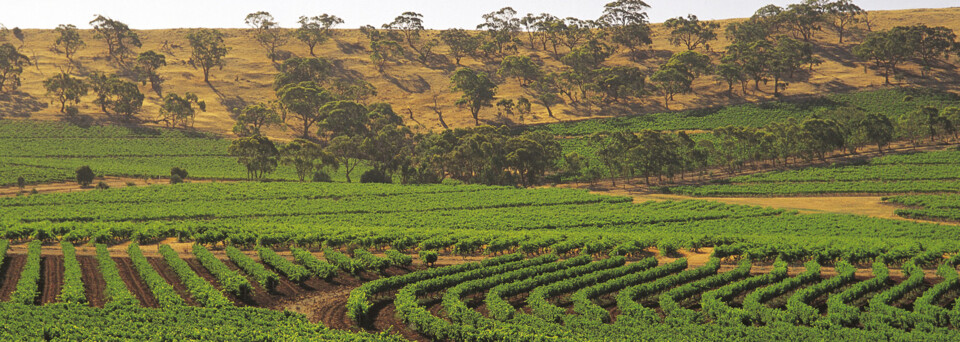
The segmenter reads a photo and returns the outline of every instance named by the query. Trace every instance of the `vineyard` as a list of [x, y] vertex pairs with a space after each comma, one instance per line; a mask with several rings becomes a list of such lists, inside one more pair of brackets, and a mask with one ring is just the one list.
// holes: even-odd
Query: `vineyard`
[[[320, 254], [294, 247], [292, 260], [285, 247], [250, 250], [210, 248], [195, 243], [186, 256], [166, 244], [142, 247], [133, 242], [123, 251], [103, 245], [77, 247], [67, 242], [42, 246], [39, 239], [10, 247], [2, 241], [5, 269], [0, 286], [0, 311], [7, 322], [6, 339], [149, 339], [157, 336], [182, 339], [221, 339], [454, 340], [633, 340], [637, 336], [653, 339], [669, 339], [672, 334], [686, 334], [698, 340], [718, 340], [730, 333], [755, 342], [789, 335], [791, 340], [830, 339], [952, 340], [959, 337], [953, 327], [960, 323], [960, 288], [956, 268], [960, 257], [941, 248], [924, 251], [890, 250], [882, 254], [859, 259], [822, 255], [804, 262], [776, 252], [761, 253], [747, 243], [716, 245], [706, 263], [693, 264], [686, 258], [656, 256], [643, 244], [602, 250], [558, 240], [533, 248], [515, 247], [505, 251], [459, 250], [453, 246], [438, 247], [440, 252], [467, 255], [490, 255], [485, 260], [429, 268], [422, 260], [413, 265], [378, 256], [382, 252], [411, 253], [398, 242], [353, 250], [352, 257], [329, 246]], [[323, 317], [324, 323], [353, 331], [338, 330], [310, 322], [304, 315], [275, 310], [281, 302], [332, 291], [332, 287], [351, 289], [340, 309]], [[924, 270], [936, 269], [936, 277], [924, 276]]]
[[[957, 339], [953, 325], [960, 321], [960, 284], [955, 280], [960, 227], [839, 215], [800, 215], [789, 211], [697, 201], [643, 202], [567, 189], [523, 189], [469, 185], [418, 185], [242, 182], [151, 186], [0, 199], [4, 257], [0, 285], [2, 313], [29, 312], [17, 324], [44, 328], [7, 330], [8, 339], [30, 339], [40, 335], [73, 339], [150, 338], [151, 334], [188, 339], [252, 336], [263, 339], [574, 340], [631, 340], [639, 334], [656, 340], [682, 333], [709, 341], [733, 334], [752, 341], [789, 335], [793, 339]], [[125, 331], [130, 324], [150, 327], [150, 333]], [[923, 270], [938, 270], [939, 276], [924, 276]]]
[[599, 132], [610, 131], [626, 131], [637, 132], [645, 129], [658, 130], [709, 130], [725, 126], [759, 127], [789, 119], [801, 120], [819, 115], [832, 110], [856, 108], [866, 112], [883, 114], [894, 118], [920, 107], [929, 106], [941, 109], [948, 106], [956, 106], [960, 101], [955, 94], [924, 89], [898, 88], [838, 94], [793, 101], [776, 101], [727, 106], [714, 108], [640, 115], [545, 124], [529, 126], [530, 130], [540, 130], [562, 136], [584, 136]]
[[[192, 178], [235, 179], [244, 179], [248, 176], [243, 166], [237, 163], [237, 158], [227, 154], [230, 141], [206, 133], [142, 127], [102, 126], [83, 127], [61, 122], [43, 122], [20, 120], [2, 120], [0, 124], [0, 185], [17, 184], [18, 177], [23, 177], [27, 184], [72, 180], [78, 167], [90, 166], [98, 176], [169, 177], [171, 167], [179, 167], [187, 170]], [[294, 168], [281, 166], [267, 179], [280, 180], [297, 180]], [[345, 181], [344, 172], [331, 172], [334, 181]], [[361, 166], [352, 171], [359, 175], [368, 168]]]
[[673, 192], [698, 196], [748, 196], [759, 195], [768, 196], [791, 195], [853, 194], [943, 193], [960, 191], [960, 174], [955, 167], [960, 160], [960, 150], [949, 150], [885, 156], [872, 159], [865, 165], [839, 165], [824, 167], [812, 167], [793, 170], [769, 172], [733, 177], [720, 184], [710, 184], [695, 186], [680, 186], [669, 188]]

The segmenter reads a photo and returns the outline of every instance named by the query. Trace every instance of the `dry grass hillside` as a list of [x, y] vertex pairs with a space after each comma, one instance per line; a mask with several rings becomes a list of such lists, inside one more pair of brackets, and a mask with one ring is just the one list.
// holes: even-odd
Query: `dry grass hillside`
[[[273, 100], [272, 80], [276, 72], [262, 47], [256, 43], [250, 30], [234, 29], [223, 30], [230, 50], [224, 69], [212, 71], [210, 86], [203, 82], [202, 72], [186, 64], [190, 53], [185, 37], [189, 29], [138, 31], [144, 46], [137, 51], [158, 50], [166, 43], [167, 66], [159, 70], [165, 79], [164, 92], [193, 92], [208, 102], [208, 111], [198, 115], [195, 124], [196, 129], [228, 135], [234, 123], [227, 107], [239, 103]], [[334, 38], [317, 48], [317, 55], [333, 61], [342, 69], [373, 84], [378, 92], [377, 100], [391, 103], [415, 131], [438, 130], [442, 127], [432, 107], [437, 94], [446, 123], [451, 127], [471, 127], [474, 123], [468, 111], [452, 105], [459, 95], [450, 91], [449, 75], [456, 68], [451, 57], [448, 62], [426, 66], [411, 58], [398, 63], [389, 63], [382, 74], [369, 59], [366, 40], [358, 30], [338, 30]], [[52, 30], [25, 30], [26, 38], [23, 50], [35, 63], [23, 73], [23, 85], [18, 92], [0, 97], [0, 113], [10, 116], [49, 120], [60, 119], [58, 108], [45, 93], [41, 82], [64, 68], [81, 75], [94, 71], [116, 72], [115, 66], [107, 61], [105, 43], [93, 38], [92, 30], [83, 30], [82, 36], [87, 46], [79, 52], [74, 66], [51, 49], [56, 36]], [[833, 93], [882, 86], [884, 79], [872, 70], [866, 71], [849, 51], [864, 33], [862, 25], [843, 45], [838, 45], [836, 35], [828, 30], [817, 35], [819, 57], [825, 62], [812, 72], [808, 82], [792, 82], [785, 93], [789, 96]], [[535, 104], [531, 115], [525, 118], [524, 123], [539, 123], [607, 116], [664, 111], [658, 96], [649, 96], [639, 103], [583, 106], [559, 105], [554, 111], [556, 118], [549, 118], [544, 107]], [[724, 105], [772, 98], [772, 87], [762, 87], [760, 92], [749, 89], [747, 94], [727, 94], [725, 86], [706, 75], [695, 82], [695, 93], [678, 96], [670, 109], [680, 109]], [[870, 12], [869, 16], [873, 30], [921, 23], [932, 26], [946, 26], [960, 33], [960, 8]], [[908, 76], [900, 82], [955, 91], [960, 90], [960, 75], [955, 66], [957, 59], [954, 55], [949, 62], [934, 70], [930, 78], [920, 79], [919, 68], [912, 64], [905, 66]], [[666, 30], [657, 23], [650, 57], [640, 66], [650, 72], [680, 48], [668, 44]], [[160, 99], [147, 85], [140, 88], [147, 98], [139, 117], [152, 120], [156, 115]], [[498, 90], [498, 97], [516, 99], [526, 91], [512, 79], [503, 81]], [[559, 69], [560, 63], [545, 51], [530, 51], [525, 43], [519, 53], [533, 56], [550, 69]], [[90, 96], [80, 106], [80, 113], [96, 119], [105, 118]], [[497, 64], [465, 57], [461, 64], [495, 73]], [[296, 56], [309, 56], [307, 46], [292, 39], [282, 48]], [[481, 111], [481, 119], [487, 122], [520, 121], [515, 117], [498, 119], [495, 107]], [[608, 61], [608, 65], [632, 64], [622, 51]], [[722, 38], [712, 43], [714, 60], [728, 43]], [[274, 138], [289, 138], [293, 131], [275, 129], [267, 133]], [[441, 45], [436, 52], [446, 54], [446, 47]], [[438, 32], [427, 32], [426, 38], [434, 38]]]

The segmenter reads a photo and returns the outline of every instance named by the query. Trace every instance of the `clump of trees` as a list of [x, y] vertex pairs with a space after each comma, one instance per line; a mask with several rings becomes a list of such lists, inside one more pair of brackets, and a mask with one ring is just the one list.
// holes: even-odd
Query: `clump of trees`
[[88, 187], [92, 183], [96, 176], [92, 170], [89, 166], [84, 165], [75, 170], [75, 178], [78, 184], [82, 187]]
[[72, 77], [69, 73], [62, 72], [44, 81], [44, 86], [50, 96], [54, 97], [56, 101], [60, 102], [60, 113], [66, 113], [67, 103], [71, 103], [79, 104], [82, 97], [87, 95], [88, 91], [88, 85], [81, 79]]
[[109, 57], [122, 67], [127, 67], [127, 59], [134, 54], [133, 48], [140, 48], [142, 44], [137, 33], [130, 29], [128, 25], [124, 23], [99, 14], [90, 24], [96, 33], [94, 37], [102, 40], [106, 43]]
[[731, 172], [739, 172], [751, 164], [770, 163], [777, 167], [803, 162], [825, 161], [829, 153], [836, 151], [854, 153], [868, 146], [876, 147], [882, 155], [889, 144], [898, 139], [910, 141], [916, 146], [928, 140], [932, 142], [957, 137], [960, 124], [960, 108], [947, 108], [942, 111], [932, 107], [923, 107], [892, 118], [884, 114], [864, 112], [858, 108], [841, 107], [802, 121], [792, 119], [782, 122], [775, 122], [762, 127], [745, 127], [729, 126], [716, 128], [709, 140], [679, 132], [645, 130], [638, 133], [617, 131], [594, 133], [588, 140], [605, 170], [601, 172], [597, 165], [591, 165], [579, 155], [566, 155], [558, 171], [564, 176], [595, 180], [603, 175], [610, 178], [615, 186], [617, 178], [643, 177], [648, 185], [653, 178], [662, 183], [691, 173], [703, 175], [712, 167], [719, 167]]
[[209, 79], [210, 71], [216, 67], [222, 68], [225, 64], [224, 58], [230, 49], [224, 45], [223, 35], [219, 30], [213, 29], [198, 29], [191, 32], [186, 36], [192, 51], [189, 62], [193, 67], [202, 69], [204, 77], [204, 82], [209, 83]]
[[949, 53], [957, 49], [956, 34], [947, 27], [929, 27], [922, 24], [911, 26], [899, 26], [886, 30], [874, 32], [867, 35], [863, 42], [853, 48], [854, 54], [864, 61], [872, 64], [884, 77], [886, 84], [891, 84], [890, 77], [900, 78], [899, 66], [911, 60], [921, 66], [921, 76], [925, 77], [932, 67], [938, 63], [945, 61]]
[[164, 96], [159, 112], [159, 117], [158, 121], [163, 122], [169, 127], [192, 127], [194, 118], [195, 118], [197, 109], [201, 111], [206, 111], [206, 105], [204, 101], [200, 99], [194, 94], [188, 92], [181, 96], [174, 93], [170, 93]]
[[30, 58], [20, 52], [17, 47], [10, 43], [3, 43], [0, 47], [0, 92], [16, 90], [21, 84], [21, 75], [23, 71], [23, 67], [31, 63]]

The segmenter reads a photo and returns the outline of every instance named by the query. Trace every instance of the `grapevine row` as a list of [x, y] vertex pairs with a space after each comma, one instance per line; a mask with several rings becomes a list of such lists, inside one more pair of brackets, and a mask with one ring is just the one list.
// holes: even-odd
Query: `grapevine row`
[[424, 280], [444, 277], [459, 273], [482, 268], [491, 268], [499, 265], [518, 261], [522, 259], [521, 254], [509, 254], [474, 263], [467, 263], [439, 268], [433, 268], [414, 272], [399, 276], [382, 278], [368, 282], [351, 291], [347, 304], [347, 315], [355, 322], [359, 323], [366, 320], [369, 310], [373, 305], [373, 297], [379, 293], [404, 287]]
[[320, 260], [313, 255], [313, 254], [306, 250], [295, 248], [291, 248], [292, 255], [297, 263], [298, 263], [307, 269], [315, 276], [321, 279], [329, 280], [336, 274], [337, 268], [329, 263]]
[[271, 249], [258, 246], [257, 251], [260, 258], [263, 262], [279, 272], [293, 282], [302, 282], [310, 277], [310, 272], [303, 266], [295, 264], [283, 257], [277, 254]]
[[786, 312], [783, 318], [784, 320], [793, 324], [801, 324], [810, 325], [819, 320], [823, 319], [819, 310], [813, 307], [809, 304], [812, 300], [824, 294], [832, 292], [855, 280], [855, 276], [856, 268], [846, 261], [839, 261], [835, 267], [838, 275], [824, 280], [815, 285], [798, 290], [795, 294], [788, 299], [785, 306]]
[[210, 273], [216, 277], [223, 290], [230, 292], [239, 297], [244, 297], [248, 295], [252, 289], [248, 280], [236, 271], [230, 269], [206, 248], [198, 244], [192, 245], [192, 252], [200, 262]]
[[396, 295], [394, 301], [397, 314], [405, 323], [410, 324], [413, 329], [426, 335], [439, 339], [449, 338], [454, 339], [463, 335], [461, 326], [455, 325], [435, 316], [419, 304], [417, 297], [423, 294], [449, 287], [471, 280], [479, 279], [557, 260], [556, 255], [546, 255], [541, 257], [501, 264], [494, 266], [480, 268], [424, 280], [401, 288]]
[[251, 258], [235, 247], [229, 246], [224, 250], [229, 259], [247, 274], [251, 276], [267, 290], [273, 292], [279, 281], [279, 276], [275, 273], [267, 269], [261, 264]]
[[105, 244], [96, 244], [97, 261], [100, 272], [104, 279], [106, 284], [105, 293], [105, 297], [108, 304], [120, 306], [135, 305], [139, 305], [139, 301], [129, 290], [120, 275], [115, 262], [110, 256]]
[[636, 300], [644, 297], [665, 291], [678, 285], [706, 277], [716, 274], [720, 266], [720, 259], [716, 258], [711, 258], [705, 265], [692, 270], [688, 270], [672, 275], [658, 279], [654, 281], [637, 285], [621, 290], [616, 297], [618, 307], [621, 311], [621, 316], [635, 321], [652, 323], [659, 322], [660, 318], [658, 314], [654, 310], [645, 307]]
[[40, 277], [41, 247], [41, 241], [35, 240], [28, 245], [28, 253], [26, 258], [26, 262], [22, 270], [14, 292], [10, 296], [10, 302], [24, 304], [33, 304], [36, 300], [40, 293], [39, 286]]
[[140, 277], [148, 286], [162, 308], [169, 308], [184, 305], [184, 301], [172, 286], [155, 270], [136, 243], [131, 243], [128, 248], [128, 254], [135, 269], [138, 273]]
[[[577, 291], [570, 297], [574, 305], [574, 311], [578, 313], [582, 318], [595, 322], [607, 322], [611, 320], [609, 312], [600, 306], [593, 302], [594, 298], [640, 284], [660, 279], [681, 271], [687, 268], [687, 258], [680, 258], [674, 262], [641, 272], [626, 275], [603, 282]], [[549, 311], [539, 317], [548, 320], [556, 319]], [[552, 310], [558, 313], [560, 311]]]
[[[718, 274], [677, 287], [666, 292], [659, 297], [659, 304], [666, 317], [676, 321], [692, 323], [697, 323], [702, 321], [704, 312], [699, 312], [688, 309], [681, 305], [681, 300], [717, 287], [748, 277], [752, 266], [749, 258], [743, 258], [736, 268], [730, 271]], [[784, 268], [782, 272], [770, 273], [775, 275], [782, 274], [780, 277], [785, 275], [785, 264], [777, 266]], [[757, 282], [769, 281], [769, 279], [757, 279]], [[745, 285], [752, 285], [750, 282]]]
[[79, 304], [83, 304], [87, 302], [85, 291], [82, 280], [82, 270], [78, 260], [77, 261], [75, 247], [69, 242], [64, 241], [60, 243], [63, 256], [64, 271], [63, 284], [61, 290], [57, 297], [58, 302]]
[[795, 277], [789, 278], [775, 284], [761, 288], [751, 293], [744, 299], [743, 308], [752, 314], [751, 320], [756, 321], [761, 321], [768, 324], [778, 321], [783, 321], [787, 314], [786, 310], [775, 309], [768, 306], [765, 303], [774, 298], [780, 296], [797, 289], [804, 285], [820, 279], [820, 265], [817, 261], [813, 260], [805, 263], [805, 271]]
[[647, 270], [657, 265], [656, 259], [652, 257], [631, 264], [570, 279], [563, 280], [539, 287], [529, 293], [526, 302], [531, 309], [533, 314], [547, 321], [556, 322], [566, 314], [566, 309], [557, 306], [551, 303], [548, 298], [601, 283], [611, 279], [622, 277], [626, 275], [633, 274]]
[[190, 266], [178, 256], [177, 252], [172, 249], [169, 245], [163, 244], [159, 246], [159, 251], [167, 263], [174, 271], [186, 286], [192, 297], [199, 305], [206, 307], [222, 307], [231, 306], [232, 302], [228, 299], [218, 290], [203, 278], [196, 274]]

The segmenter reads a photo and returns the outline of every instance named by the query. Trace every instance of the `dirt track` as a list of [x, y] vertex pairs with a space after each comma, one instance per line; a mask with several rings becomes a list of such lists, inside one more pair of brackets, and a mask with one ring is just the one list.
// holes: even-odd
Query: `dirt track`
[[84, 286], [87, 300], [90, 305], [96, 307], [103, 307], [105, 302], [104, 294], [105, 286], [105, 282], [98, 268], [98, 264], [96, 258], [89, 256], [78, 256], [77, 258], [81, 266], [82, 272], [82, 279]]
[[21, 271], [26, 261], [26, 254], [15, 255], [8, 252], [7, 256], [3, 259], [3, 265], [0, 269], [2, 280], [2, 285], [0, 285], [0, 301], [8, 301], [11, 293], [15, 290], [18, 279], [19, 280]]
[[[15, 186], [4, 186], [0, 187], [0, 197], [12, 197], [22, 192], [28, 193], [35, 188], [39, 194], [72, 192], [96, 190], [95, 186], [87, 187], [82, 187], [74, 181], [64, 181], [62, 182], [57, 182], [29, 185], [22, 190]], [[148, 179], [133, 177], [126, 177], [106, 176], [101, 178], [97, 178], [94, 183], [104, 182], [112, 188], [119, 188], [126, 187], [130, 184], [137, 186], [162, 185], [169, 185], [169, 178], [152, 178]], [[226, 180], [188, 179], [187, 182], [194, 183], [221, 182], [230, 182]]]
[[44, 304], [57, 302], [57, 297], [60, 293], [62, 289], [63, 283], [64, 270], [63, 257], [50, 255], [42, 258], [41, 265], [41, 272], [42, 276], [40, 281], [42, 285], [41, 303]]
[[159, 303], [154, 297], [149, 287], [139, 276], [132, 263], [131, 259], [125, 258], [113, 257], [114, 262], [116, 263], [121, 277], [127, 286], [127, 287], [140, 301], [142, 306], [154, 308], [159, 307]]

